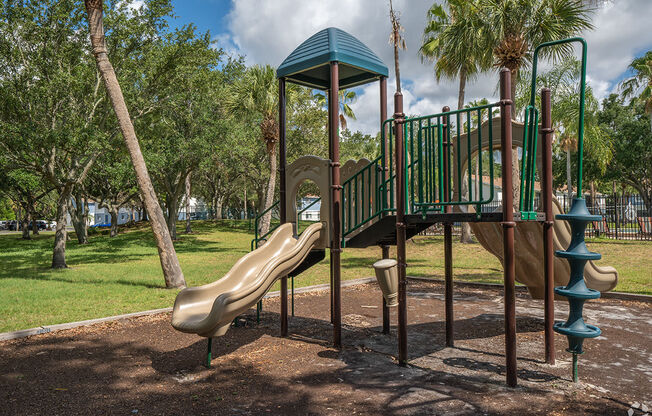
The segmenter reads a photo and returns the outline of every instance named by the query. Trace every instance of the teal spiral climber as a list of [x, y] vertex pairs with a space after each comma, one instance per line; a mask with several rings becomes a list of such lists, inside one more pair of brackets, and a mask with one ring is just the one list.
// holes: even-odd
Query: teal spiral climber
[[586, 300], [600, 298], [600, 291], [587, 288], [584, 279], [584, 270], [587, 260], [600, 260], [601, 254], [588, 251], [585, 242], [585, 232], [586, 226], [590, 221], [601, 221], [601, 215], [593, 215], [588, 211], [585, 199], [575, 197], [570, 213], [557, 215], [555, 219], [566, 220], [571, 228], [572, 236], [570, 245], [565, 251], [559, 250], [554, 253], [557, 257], [566, 258], [570, 265], [570, 279], [566, 286], [555, 287], [555, 293], [567, 298], [569, 303], [569, 316], [567, 322], [559, 322], [554, 325], [554, 331], [567, 336], [570, 345], [567, 351], [573, 354], [573, 381], [578, 382], [577, 365], [577, 356], [583, 353], [583, 342], [585, 338], [594, 338], [600, 335], [601, 331], [598, 327], [586, 324], [583, 319], [583, 307]]

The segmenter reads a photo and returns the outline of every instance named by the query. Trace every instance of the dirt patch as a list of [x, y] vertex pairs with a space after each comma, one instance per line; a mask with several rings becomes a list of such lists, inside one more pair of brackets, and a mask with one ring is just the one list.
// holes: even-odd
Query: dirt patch
[[[585, 321], [602, 327], [603, 336], [585, 343], [587, 353], [580, 357], [580, 385], [570, 383], [570, 355], [565, 352], [566, 338], [556, 336], [557, 366], [543, 364], [543, 303], [520, 294], [517, 300], [519, 387], [512, 389], [505, 386], [504, 345], [501, 291], [492, 289], [457, 288], [455, 294], [455, 348], [444, 347], [443, 287], [436, 283], [410, 282], [408, 289], [409, 347], [410, 367], [396, 366], [396, 334], [394, 326], [390, 335], [381, 334], [381, 295], [375, 284], [343, 288], [343, 349], [332, 349], [328, 292], [300, 294], [296, 298], [296, 316], [290, 319], [290, 338], [279, 338], [278, 299], [266, 300], [261, 322], [257, 324], [254, 310], [245, 316], [245, 326], [231, 328], [226, 336], [214, 339], [212, 369], [202, 367], [207, 341], [202, 338], [174, 331], [169, 323], [169, 313], [89, 326], [0, 343], [0, 414], [119, 414], [123, 415], [196, 414], [329, 414], [340, 415], [365, 414], [403, 415], [458, 414], [605, 414], [643, 414], [651, 403], [652, 362], [651, 305], [610, 299], [586, 302]], [[556, 319], [563, 320], [568, 312], [566, 302], [558, 302]], [[391, 322], [396, 323], [396, 310], [392, 310]]]

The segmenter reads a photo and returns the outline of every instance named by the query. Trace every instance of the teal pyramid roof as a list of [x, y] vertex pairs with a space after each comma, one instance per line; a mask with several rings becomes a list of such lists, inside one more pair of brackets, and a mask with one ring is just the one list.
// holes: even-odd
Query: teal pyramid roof
[[388, 69], [378, 57], [365, 45], [356, 38], [340, 29], [331, 27], [318, 32], [305, 41], [286, 58], [277, 69], [277, 78], [285, 77], [288, 81], [318, 89], [328, 89], [330, 85], [330, 76], [329, 63], [336, 60], [339, 65], [339, 88], [347, 88], [373, 81], [382, 76], [388, 76]]

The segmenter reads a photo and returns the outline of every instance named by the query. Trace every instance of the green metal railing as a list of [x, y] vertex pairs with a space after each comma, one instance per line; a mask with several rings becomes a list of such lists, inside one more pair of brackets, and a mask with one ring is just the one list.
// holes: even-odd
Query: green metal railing
[[[251, 242], [251, 252], [257, 247], [259, 242], [264, 240], [274, 231], [280, 226], [280, 222], [275, 224], [270, 221], [270, 229], [263, 235], [259, 237], [259, 223], [265, 215], [269, 212], [280, 208], [280, 201], [277, 200], [267, 209], [260, 214], [256, 216], [254, 224], [254, 231], [255, 235], [253, 240]], [[300, 227], [300, 223], [299, 219], [303, 213], [316, 204], [321, 201], [321, 198], [318, 198], [297, 212], [297, 218], [298, 222], [297, 227], [297, 233], [300, 234], [301, 232]]]
[[272, 212], [274, 209], [278, 210], [280, 206], [280, 202], [281, 201], [277, 200], [268, 208], [256, 216], [254, 224], [254, 238], [251, 242], [251, 252], [257, 247], [259, 242], [265, 240], [267, 236], [277, 229], [281, 225], [278, 223], [273, 225], [270, 219], [270, 229], [266, 233], [259, 237], [260, 228], [259, 230], [259, 223], [262, 219], [268, 212]]
[[584, 125], [586, 78], [587, 48], [586, 40], [579, 37], [565, 39], [543, 43], [536, 47], [533, 55], [532, 74], [529, 105], [525, 108], [525, 124], [522, 159], [522, 170], [521, 191], [519, 205], [522, 216], [529, 217], [523, 219], [536, 219], [536, 214], [533, 208], [535, 175], [536, 171], [536, 158], [538, 135], [537, 129], [538, 123], [538, 111], [535, 106], [536, 94], [537, 67], [539, 52], [544, 48], [573, 43], [580, 43], [582, 48], [579, 109], [578, 130], [577, 171], [577, 195], [581, 198], [582, 192], [583, 158], [583, 147]]
[[[479, 214], [480, 206], [492, 202], [495, 196], [494, 177], [494, 145], [493, 128], [494, 110], [500, 107], [500, 102], [475, 107], [419, 117], [407, 118], [402, 125], [406, 158], [405, 169], [405, 185], [406, 214], [425, 214], [435, 212], [443, 212], [445, 206], [458, 205], [475, 205]], [[395, 120], [389, 119], [383, 123], [382, 136], [384, 142], [387, 131], [387, 150], [391, 156], [386, 165], [385, 148], [381, 149], [381, 155], [342, 184], [342, 234], [343, 238], [359, 229], [372, 220], [396, 211], [395, 196], [395, 185], [396, 175], [393, 158], [395, 146]], [[477, 196], [465, 197], [459, 189], [456, 196], [453, 191], [455, 183], [462, 184], [465, 173], [469, 192], [475, 187]], [[454, 160], [453, 149], [462, 149], [462, 144], [466, 145], [466, 169], [462, 167], [461, 153], [457, 152]], [[486, 173], [490, 179], [486, 185], [489, 189], [485, 191], [482, 178]], [[485, 133], [488, 150], [482, 150]], [[471, 149], [475, 143], [480, 150], [473, 154]], [[478, 175], [474, 175], [473, 162], [477, 165]], [[474, 142], [471, 133], [475, 129], [477, 134]], [[448, 169], [444, 175], [444, 164]], [[483, 133], [483, 124], [487, 131]]]

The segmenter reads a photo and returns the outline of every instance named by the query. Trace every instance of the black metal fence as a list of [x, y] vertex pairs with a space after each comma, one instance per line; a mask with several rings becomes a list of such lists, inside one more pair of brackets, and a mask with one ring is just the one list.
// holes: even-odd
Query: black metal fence
[[[589, 194], [585, 195], [589, 211], [593, 214], [602, 215], [602, 220], [593, 222], [587, 226], [586, 237], [597, 237], [621, 240], [645, 240], [652, 241], [652, 207], [648, 207], [641, 196], [637, 194], [617, 194], [598, 195], [593, 199]], [[498, 201], [482, 206], [482, 212], [493, 212], [502, 210], [502, 203]], [[440, 223], [422, 232], [421, 235], [443, 235], [443, 227]], [[561, 205], [564, 212], [568, 212], [570, 200], [567, 195], [558, 195], [557, 199]], [[460, 235], [462, 227], [461, 222], [453, 225], [453, 234]], [[534, 208], [538, 211], [539, 201], [538, 195], [534, 202]]]

